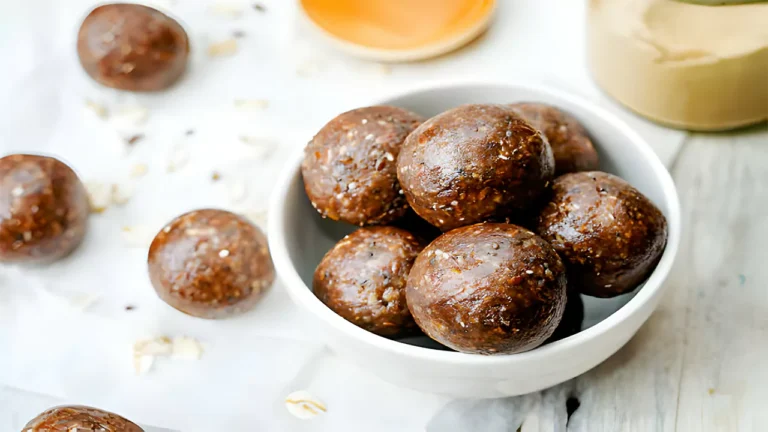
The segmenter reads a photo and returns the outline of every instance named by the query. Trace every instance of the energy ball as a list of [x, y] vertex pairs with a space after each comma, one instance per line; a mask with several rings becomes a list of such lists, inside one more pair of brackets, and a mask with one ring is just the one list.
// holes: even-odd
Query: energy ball
[[106, 4], [93, 9], [83, 22], [78, 33], [77, 49], [80, 63], [90, 77], [104, 86], [129, 91], [151, 92], [166, 89], [176, 82], [185, 71], [190, 50], [188, 36], [182, 27], [178, 22], [159, 11], [146, 6], [135, 4]]
[[184, 214], [173, 220], [158, 233], [151, 244], [148, 255], [149, 274], [153, 287], [161, 299], [177, 310], [196, 317], [211, 319], [225, 318], [251, 310], [274, 281], [275, 273], [265, 237], [261, 230], [242, 217], [223, 210], [203, 209]]
[[302, 168], [305, 190], [312, 204], [323, 217], [360, 226], [367, 225], [387, 224], [403, 216], [408, 208], [407, 202], [397, 181], [396, 162], [404, 139], [424, 120], [421, 116], [400, 108], [389, 106], [374, 106], [353, 110], [339, 115], [324, 126], [306, 146]]
[[406, 293], [407, 303], [416, 322], [425, 333], [437, 342], [464, 353], [495, 354], [510, 354], [530, 350], [540, 345], [552, 335], [562, 318], [566, 304], [566, 279], [564, 265], [553, 248], [545, 241], [532, 232], [518, 226], [509, 224], [483, 223], [456, 229], [444, 234], [425, 248], [416, 260], [408, 277]]
[[23, 428], [22, 432], [70, 432], [74, 431], [81, 432], [145, 432], [142, 428], [130, 421], [116, 414], [95, 408], [71, 405], [55, 407], [43, 412], [33, 419]]
[[566, 264], [570, 286], [583, 294], [605, 298], [617, 296], [632, 291], [647, 278], [659, 261], [666, 244], [667, 234], [667, 224], [664, 215], [650, 200], [621, 178], [602, 172], [581, 172], [563, 175], [553, 182], [552, 198], [539, 215], [537, 232], [555, 248]]
[[444, 231], [494, 218], [500, 218], [522, 212], [533, 205], [552, 179], [554, 172], [554, 161], [550, 147], [543, 135], [510, 108], [500, 105], [464, 105], [445, 112], [426, 121], [408, 136], [398, 159], [398, 178], [409, 204], [419, 216]]
[[545, 135], [552, 149], [555, 161], [556, 176], [572, 172], [598, 170], [599, 162], [598, 154], [584, 127], [572, 116], [555, 107], [539, 103], [519, 103], [510, 105], [514, 110]]
[[61, 161], [50, 157], [20, 154], [15, 154], [0, 158], [0, 263], [40, 263], [49, 262], [68, 255], [81, 243], [85, 235], [90, 208], [86, 189], [74, 171]]
[[334, 312], [359, 327], [381, 336], [392, 338], [418, 333], [418, 329], [407, 306], [405, 291], [407, 277], [413, 263], [423, 246], [410, 232], [394, 227], [378, 226], [361, 228], [342, 239], [325, 255], [314, 274], [313, 289], [316, 296]]

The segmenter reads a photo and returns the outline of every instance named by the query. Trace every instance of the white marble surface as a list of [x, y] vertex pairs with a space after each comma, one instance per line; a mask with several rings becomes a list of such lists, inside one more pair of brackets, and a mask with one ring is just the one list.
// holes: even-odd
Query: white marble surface
[[[40, 398], [94, 405], [116, 411], [140, 423], [186, 431], [293, 431], [362, 430], [379, 431], [465, 430], [470, 423], [477, 430], [513, 430], [526, 418], [525, 430], [558, 430], [568, 386], [514, 401], [451, 401], [443, 397], [393, 387], [327, 352], [311, 329], [305, 326], [278, 283], [254, 313], [217, 323], [182, 316], [157, 299], [146, 276], [144, 248], [127, 246], [121, 238], [121, 227], [143, 225], [151, 232], [182, 211], [204, 206], [219, 206], [241, 211], [263, 210], [273, 177], [286, 155], [306, 142], [317, 128], [336, 114], [392, 91], [439, 79], [505, 80], [548, 84], [582, 94], [621, 113], [647, 139], [666, 163], [672, 161], [686, 134], [653, 125], [627, 113], [600, 94], [589, 79], [584, 60], [584, 2], [570, 0], [500, 1], [497, 19], [487, 34], [458, 53], [430, 61], [386, 67], [345, 58], [327, 50], [298, 19], [293, 1], [265, 0], [266, 14], [247, 8], [237, 19], [209, 14], [209, 1], [181, 0], [159, 4], [182, 20], [192, 36], [193, 60], [188, 76], [174, 89], [159, 95], [126, 95], [95, 86], [80, 71], [73, 49], [77, 25], [93, 1], [38, 0], [23, 2], [4, 1], [0, 22], [0, 58], [7, 60], [0, 73], [0, 153], [46, 152], [66, 160], [87, 180], [130, 183], [136, 191], [129, 204], [92, 217], [90, 235], [71, 258], [44, 268], [0, 267], [0, 384], [16, 403], [0, 405], [0, 430], [18, 429]], [[163, 335], [190, 335], [203, 341], [206, 351], [201, 361], [160, 361], [148, 375], [136, 377], [131, 364], [131, 344], [139, 337]], [[328, 405], [328, 413], [308, 422], [290, 417], [281, 404], [284, 396], [296, 389], [308, 389]], [[85, 99], [97, 101], [116, 113], [123, 107], [139, 104], [149, 109], [148, 121], [141, 126], [100, 119], [83, 108]], [[208, 43], [229, 38], [233, 29], [246, 32], [236, 56], [210, 59], [205, 53]], [[171, 175], [165, 169], [170, 152], [182, 145], [189, 152], [189, 164]], [[94, 294], [99, 300], [83, 312], [69, 307], [64, 300], [80, 293]], [[234, 109], [234, 99], [268, 99], [267, 109], [245, 113]], [[238, 141], [242, 134], [276, 142], [268, 154]], [[248, 194], [238, 203], [229, 199], [231, 189], [245, 182]], [[122, 137], [140, 133], [145, 136], [128, 154]], [[135, 164], [148, 164], [149, 174], [136, 180], [128, 177]], [[209, 180], [213, 170], [223, 174], [219, 183]], [[557, 408], [544, 402], [558, 400]]]

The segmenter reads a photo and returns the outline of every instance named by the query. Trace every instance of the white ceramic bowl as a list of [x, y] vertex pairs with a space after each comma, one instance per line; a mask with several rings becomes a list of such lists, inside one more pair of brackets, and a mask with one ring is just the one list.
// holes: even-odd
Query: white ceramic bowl
[[680, 237], [680, 214], [678, 197], [670, 175], [647, 143], [621, 120], [589, 102], [557, 90], [508, 84], [453, 83], [411, 91], [370, 103], [395, 105], [429, 116], [464, 103], [507, 103], [519, 101], [538, 101], [558, 106], [574, 115], [591, 134], [601, 158], [601, 170], [620, 175], [654, 201], [667, 218], [669, 233], [666, 249], [660, 262], [643, 287], [630, 294], [607, 300], [585, 297], [586, 316], [584, 330], [573, 336], [520, 354], [489, 356], [466, 354], [439, 349], [425, 337], [404, 342], [382, 338], [359, 328], [335, 314], [316, 298], [311, 291], [312, 275], [321, 258], [341, 237], [355, 229], [345, 224], [322, 219], [311, 206], [304, 192], [300, 168], [302, 153], [298, 152], [288, 165], [274, 192], [269, 212], [269, 245], [279, 275], [293, 300], [304, 313], [311, 317], [334, 351], [384, 379], [400, 386], [458, 397], [504, 397], [533, 392], [558, 384], [579, 375], [601, 363], [627, 342], [655, 309], [663, 293], [663, 283], [669, 272], [677, 251]]

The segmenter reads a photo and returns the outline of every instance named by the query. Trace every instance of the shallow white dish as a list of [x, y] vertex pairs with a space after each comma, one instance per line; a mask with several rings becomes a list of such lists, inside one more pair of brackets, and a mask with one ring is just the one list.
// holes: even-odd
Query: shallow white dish
[[560, 91], [524, 85], [476, 83], [448, 83], [411, 91], [370, 103], [395, 105], [429, 116], [464, 103], [508, 103], [520, 101], [544, 102], [562, 108], [575, 116], [588, 130], [600, 154], [602, 170], [621, 176], [653, 200], [667, 218], [669, 233], [667, 246], [660, 262], [643, 287], [630, 294], [607, 300], [585, 297], [585, 322], [580, 333], [531, 351], [512, 355], [484, 356], [442, 350], [425, 337], [402, 342], [382, 338], [359, 328], [338, 316], [317, 299], [311, 291], [312, 274], [323, 255], [340, 239], [356, 228], [342, 223], [322, 219], [312, 207], [304, 192], [300, 169], [303, 152], [298, 152], [285, 169], [273, 195], [269, 211], [269, 245], [279, 275], [294, 302], [309, 316], [325, 336], [329, 346], [338, 353], [384, 379], [400, 386], [458, 397], [476, 397], [483, 398], [519, 395], [547, 388], [577, 376], [601, 363], [627, 342], [655, 309], [663, 293], [663, 283], [669, 272], [676, 254], [680, 238], [680, 214], [678, 197], [671, 177], [656, 155], [640, 136], [615, 116], [589, 102]]
[[302, 17], [316, 35], [328, 42], [331, 46], [346, 54], [366, 60], [390, 63], [408, 62], [428, 59], [439, 56], [458, 49], [478, 38], [489, 26], [497, 9], [495, 0], [491, 6], [482, 18], [461, 32], [426, 45], [408, 49], [394, 49], [374, 48], [348, 41], [328, 31], [309, 16], [301, 1], [299, 7]]

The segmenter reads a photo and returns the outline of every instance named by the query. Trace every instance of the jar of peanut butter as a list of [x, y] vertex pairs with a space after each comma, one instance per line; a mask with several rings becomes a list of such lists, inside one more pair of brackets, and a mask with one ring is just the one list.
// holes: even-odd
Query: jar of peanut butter
[[[691, 3], [674, 0], [590, 0], [588, 14], [588, 62], [595, 81], [608, 94], [640, 115], [669, 126], [694, 130], [725, 130], [768, 120], [768, 2], [741, 4], [723, 0], [716, 2], [699, 0]], [[700, 3], [719, 3], [715, 7]]]

